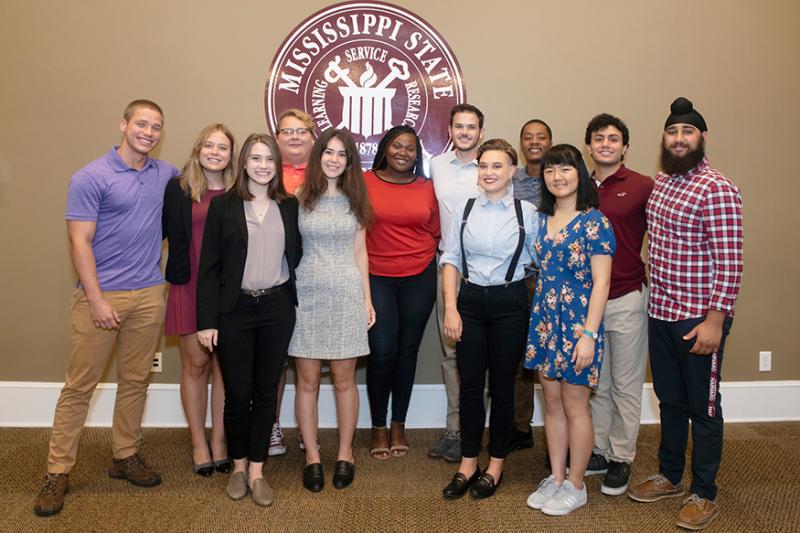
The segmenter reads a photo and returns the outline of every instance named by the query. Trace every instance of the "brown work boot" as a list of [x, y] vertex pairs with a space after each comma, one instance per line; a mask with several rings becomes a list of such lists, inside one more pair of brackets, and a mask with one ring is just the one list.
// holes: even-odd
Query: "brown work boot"
[[68, 482], [68, 474], [64, 473], [46, 473], [43, 484], [35, 500], [34, 507], [34, 513], [39, 516], [51, 516], [57, 514], [63, 508], [65, 496], [69, 489]]
[[113, 459], [112, 465], [109, 471], [109, 476], [116, 479], [127, 479], [131, 484], [142, 487], [152, 487], [161, 483], [161, 477], [159, 473], [147, 466], [142, 457], [136, 453], [124, 459]]
[[708, 526], [720, 513], [720, 506], [714, 501], [708, 500], [700, 497], [696, 494], [692, 494], [683, 501], [683, 506], [680, 511], [676, 523], [679, 527], [691, 530], [701, 530]]
[[682, 484], [674, 485], [665, 477], [660, 473], [649, 477], [646, 481], [637, 484], [629, 488], [628, 493], [629, 497], [640, 502], [653, 502], [664, 498], [679, 497], [685, 493]]

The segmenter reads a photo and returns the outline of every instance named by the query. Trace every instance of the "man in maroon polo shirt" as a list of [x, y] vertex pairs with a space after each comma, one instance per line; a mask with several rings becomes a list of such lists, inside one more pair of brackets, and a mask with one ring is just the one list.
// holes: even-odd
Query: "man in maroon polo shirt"
[[601, 211], [611, 222], [617, 242], [617, 251], [613, 259], [610, 290], [604, 318], [606, 337], [606, 352], [596, 393], [591, 396], [591, 407], [595, 433], [593, 451], [586, 474], [606, 473], [600, 490], [605, 494], [614, 496], [624, 494], [628, 486], [631, 464], [634, 458], [640, 422], [641, 400], [647, 353], [647, 291], [644, 265], [641, 253], [646, 226], [645, 209], [654, 184], [652, 179], [625, 167], [623, 160], [629, 146], [629, 131], [623, 120], [605, 113], [594, 117], [586, 127], [585, 142], [595, 167], [593, 175], [598, 187]]

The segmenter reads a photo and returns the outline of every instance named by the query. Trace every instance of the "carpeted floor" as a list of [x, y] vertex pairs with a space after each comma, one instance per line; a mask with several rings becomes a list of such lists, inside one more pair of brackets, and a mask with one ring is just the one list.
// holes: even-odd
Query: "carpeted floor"
[[[484, 531], [497, 532], [561, 530], [571, 532], [646, 532], [677, 531], [674, 522], [681, 501], [673, 499], [644, 505], [624, 497], [609, 497], [599, 493], [600, 477], [587, 478], [590, 502], [583, 508], [566, 517], [549, 517], [525, 507], [525, 499], [545, 473], [542, 428], [535, 429], [536, 448], [512, 453], [508, 459], [502, 484], [493, 498], [478, 502], [466, 497], [458, 502], [444, 502], [439, 494], [456, 469], [452, 464], [426, 458], [425, 448], [440, 435], [438, 430], [409, 430], [410, 456], [381, 463], [368, 456], [369, 431], [359, 430], [356, 441], [356, 479], [352, 487], [339, 491], [329, 484], [335, 456], [336, 433], [333, 429], [320, 432], [327, 485], [321, 493], [311, 494], [302, 488], [300, 476], [303, 457], [296, 445], [296, 432], [287, 429], [288, 455], [267, 460], [266, 475], [277, 496], [272, 507], [259, 508], [248, 498], [234, 503], [224, 493], [227, 476], [200, 477], [191, 473], [188, 433], [185, 429], [146, 429], [143, 455], [163, 472], [164, 481], [158, 488], [140, 489], [108, 477], [106, 471], [110, 458], [110, 432], [106, 429], [88, 429], [83, 432], [77, 465], [70, 477], [71, 490], [62, 513], [46, 520], [32, 514], [32, 504], [44, 473], [49, 429], [0, 429], [0, 509], [0, 532], [76, 531], [83, 532], [230, 531], [234, 532], [331, 531]], [[726, 424], [724, 460], [718, 480], [722, 513], [707, 531], [726, 532], [800, 532], [800, 423], [771, 423], [767, 424]], [[643, 426], [632, 479], [640, 479], [657, 470], [658, 426]]]

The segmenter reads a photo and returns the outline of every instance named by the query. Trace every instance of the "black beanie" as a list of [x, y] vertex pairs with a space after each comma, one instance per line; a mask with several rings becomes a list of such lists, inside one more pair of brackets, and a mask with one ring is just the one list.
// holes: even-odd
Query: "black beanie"
[[706, 132], [708, 129], [705, 120], [698, 111], [694, 109], [691, 101], [683, 97], [679, 97], [673, 101], [670, 107], [670, 114], [667, 118], [664, 127], [665, 129], [673, 124], [680, 123], [689, 124], [695, 126], [702, 132]]

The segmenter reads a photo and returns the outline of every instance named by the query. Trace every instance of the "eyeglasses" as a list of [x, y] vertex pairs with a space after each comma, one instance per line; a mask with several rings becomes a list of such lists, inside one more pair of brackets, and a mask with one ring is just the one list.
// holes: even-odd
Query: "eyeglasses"
[[304, 135], [309, 134], [311, 130], [308, 128], [283, 128], [279, 130], [279, 134], [292, 135], [296, 134], [301, 136]]

